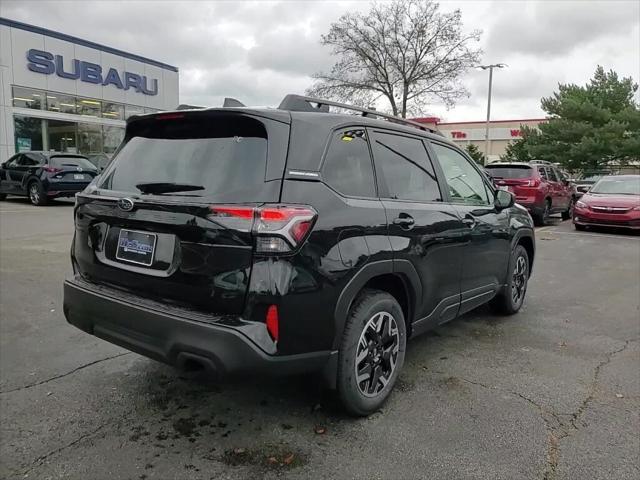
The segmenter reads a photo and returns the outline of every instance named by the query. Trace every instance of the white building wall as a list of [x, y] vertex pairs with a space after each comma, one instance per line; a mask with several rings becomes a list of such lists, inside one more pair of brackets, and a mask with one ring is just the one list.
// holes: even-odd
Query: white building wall
[[[85, 45], [83, 41], [55, 32], [45, 32], [38, 28], [24, 25], [17, 27], [15, 22], [0, 19], [4, 23], [0, 23], [0, 163], [15, 153], [13, 115], [18, 113], [41, 118], [61, 119], [60, 114], [46, 110], [14, 109], [12, 102], [12, 85], [43, 90], [64, 94], [164, 110], [173, 110], [179, 105], [178, 86], [178, 72], [162, 65], [154, 65], [155, 62], [107, 51], [113, 49], [97, 45]], [[30, 71], [27, 67], [27, 54], [30, 49], [36, 49], [63, 56], [65, 72], [73, 71], [73, 59], [95, 63], [101, 66], [103, 79], [111, 68], [116, 68], [124, 84], [124, 71], [147, 76], [147, 84], [150, 89], [153, 78], [158, 82], [158, 95], [147, 95], [132, 88], [128, 90], [119, 89], [113, 85], [105, 85], [89, 83], [81, 80], [63, 78], [54, 73], [49, 75]], [[94, 118], [68, 114], [65, 118], [84, 123], [99, 123], [105, 125], [124, 125], [124, 121], [115, 121], [104, 118]]]

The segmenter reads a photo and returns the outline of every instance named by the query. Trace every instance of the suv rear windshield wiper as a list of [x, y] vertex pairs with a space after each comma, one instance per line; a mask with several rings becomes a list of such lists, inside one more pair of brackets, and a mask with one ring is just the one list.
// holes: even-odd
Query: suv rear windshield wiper
[[189, 191], [204, 190], [206, 187], [199, 185], [169, 182], [150, 182], [148, 183], [144, 183], [136, 184], [136, 187], [144, 194], [158, 194]]

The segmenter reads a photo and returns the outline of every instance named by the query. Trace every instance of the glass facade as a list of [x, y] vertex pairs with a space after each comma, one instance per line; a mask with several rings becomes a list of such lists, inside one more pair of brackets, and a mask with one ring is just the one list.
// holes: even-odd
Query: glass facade
[[79, 153], [87, 155], [104, 154], [110, 157], [115, 151], [124, 137], [125, 131], [124, 127], [48, 119], [43, 119], [19, 115], [14, 115], [15, 143], [16, 151], [41, 150], [51, 150], [60, 152]]
[[132, 115], [156, 112], [160, 110], [147, 107], [109, 102], [88, 98], [71, 96], [54, 92], [50, 92], [14, 86], [12, 90], [14, 107], [50, 111], [116, 120], [123, 120]]
[[[76, 121], [55, 119], [44, 119], [19, 114], [14, 115], [15, 145], [16, 151], [45, 150], [84, 154], [107, 161], [112, 156], [124, 137], [125, 127], [84, 122], [80, 118]], [[52, 92], [12, 86], [13, 106], [18, 108], [38, 110], [112, 120], [123, 121], [131, 115], [158, 112], [158, 109], [81, 97]]]

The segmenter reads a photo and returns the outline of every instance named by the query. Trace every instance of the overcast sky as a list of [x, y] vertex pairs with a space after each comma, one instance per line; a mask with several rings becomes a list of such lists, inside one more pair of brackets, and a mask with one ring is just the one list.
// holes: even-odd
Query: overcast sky
[[[166, 1], [120, 2], [0, 0], [0, 16], [52, 29], [175, 65], [180, 69], [180, 103], [219, 106], [224, 96], [232, 96], [250, 105], [277, 105], [286, 93], [302, 93], [311, 83], [310, 74], [331, 67], [332, 57], [319, 43], [320, 36], [342, 14], [350, 10], [367, 10], [369, 1], [195, 2], [191, 3]], [[492, 108], [492, 119], [542, 118], [539, 98], [550, 94], [559, 83], [586, 83], [599, 63], [623, 76], [632, 76], [637, 83], [640, 79], [640, 4], [637, 0], [511, 1], [500, 0], [474, 1], [440, 1], [443, 11], [461, 8], [465, 30], [482, 29], [483, 63], [507, 63], [509, 68], [495, 72]], [[482, 120], [486, 115], [487, 73], [471, 70], [463, 79], [471, 95], [449, 110], [435, 103], [425, 114], [434, 114], [446, 121]]]

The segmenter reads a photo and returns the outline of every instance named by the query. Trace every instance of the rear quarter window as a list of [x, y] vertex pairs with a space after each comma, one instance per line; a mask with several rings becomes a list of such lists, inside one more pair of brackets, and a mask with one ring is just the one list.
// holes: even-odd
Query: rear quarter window
[[334, 189], [345, 196], [366, 197], [375, 197], [376, 195], [372, 164], [365, 130], [361, 128], [355, 128], [338, 131], [333, 136], [322, 169], [323, 180]]

